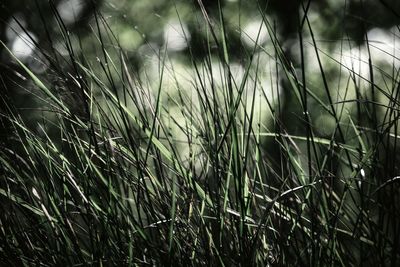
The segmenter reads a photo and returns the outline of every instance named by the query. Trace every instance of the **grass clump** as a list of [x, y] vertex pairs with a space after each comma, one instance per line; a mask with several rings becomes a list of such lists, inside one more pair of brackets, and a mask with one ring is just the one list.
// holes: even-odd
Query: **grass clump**
[[[27, 266], [75, 265], [180, 266], [196, 265], [247, 266], [298, 266], [397, 265], [400, 260], [400, 236], [397, 141], [398, 135], [398, 74], [396, 65], [375, 65], [370, 42], [366, 44], [366, 58], [350, 58], [368, 67], [366, 75], [346, 62], [342, 48], [353, 44], [343, 39], [337, 44], [340, 49], [337, 57], [316, 40], [306, 6], [302, 10], [297, 42], [298, 54], [292, 56], [279, 37], [271, 20], [260, 9], [260, 26], [255, 39], [246, 36], [247, 44], [239, 63], [230, 53], [230, 43], [222, 7], [213, 21], [200, 0], [199, 7], [207, 41], [205, 58], [199, 59], [190, 45], [187, 50], [190, 60], [183, 60], [168, 51], [168, 46], [156, 50], [148, 43], [148, 51], [153, 51], [149, 67], [137, 72], [107, 22], [98, 12], [94, 13], [92, 39], [96, 46], [88, 48], [73, 37], [61, 19], [57, 20], [66, 54], [62, 56], [56, 49], [46, 49], [36, 42], [37, 51], [47, 66], [47, 72], [38, 75], [6, 47], [16, 70], [28, 82], [18, 86], [28, 90], [36, 103], [35, 116], [27, 118], [5, 93], [2, 97], [4, 108], [1, 121], [10, 134], [1, 142], [0, 161], [0, 239], [0, 253], [3, 264]], [[261, 32], [264, 44], [258, 44]]]

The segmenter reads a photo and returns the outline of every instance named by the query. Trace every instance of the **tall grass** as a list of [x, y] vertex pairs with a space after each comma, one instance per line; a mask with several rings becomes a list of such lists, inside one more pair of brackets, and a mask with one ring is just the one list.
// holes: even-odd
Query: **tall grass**
[[[9, 128], [9, 135], [0, 152], [0, 257], [2, 264], [18, 266], [77, 266], [81, 265], [174, 266], [342, 266], [366, 264], [370, 266], [397, 266], [400, 262], [399, 171], [397, 149], [399, 106], [399, 79], [396, 65], [377, 66], [369, 49], [374, 45], [366, 39], [367, 62], [355, 61], [368, 66], [368, 75], [361, 74], [361, 69], [345, 63], [345, 54], [341, 49], [338, 57], [320, 47], [308, 15], [308, 7], [304, 6], [300, 16], [296, 56], [290, 56], [272, 22], [260, 8], [262, 23], [253, 47], [242, 54], [243, 67], [238, 69], [230, 54], [230, 43], [222, 7], [216, 18], [211, 18], [199, 0], [203, 23], [208, 42], [204, 44], [208, 55], [200, 61], [189, 46], [189, 66], [182, 71], [165, 48], [154, 51], [152, 71], [136, 72], [101, 13], [94, 13], [91, 38], [96, 42], [96, 58], [78, 39], [74, 39], [54, 8], [53, 10], [67, 55], [62, 57], [55, 49], [45, 49], [42, 44], [35, 43], [36, 50], [48, 67], [47, 73], [38, 75], [2, 44], [15, 63], [15, 70], [32, 84], [22, 84], [36, 103], [33, 117], [22, 116], [22, 111], [3, 95], [4, 113], [1, 118]], [[263, 27], [268, 31], [269, 49], [257, 43]], [[339, 47], [352, 46], [343, 37]]]

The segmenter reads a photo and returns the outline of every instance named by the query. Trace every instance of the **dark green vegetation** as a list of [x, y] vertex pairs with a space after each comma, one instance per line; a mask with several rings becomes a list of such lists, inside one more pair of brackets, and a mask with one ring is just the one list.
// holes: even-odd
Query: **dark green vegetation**
[[[291, 8], [281, 7], [278, 1], [260, 1], [256, 7], [259, 22], [253, 35], [239, 24], [236, 32], [225, 12], [235, 10], [227, 3], [197, 1], [187, 17], [180, 15], [180, 6], [171, 4], [176, 17], [174, 28], [182, 28], [179, 44], [158, 46], [145, 37], [141, 48], [134, 38], [138, 31], [124, 39], [104, 15], [93, 6], [86, 16], [87, 29], [68, 26], [52, 1], [36, 12], [51, 12], [55, 23], [50, 30], [42, 14], [38, 22], [45, 30], [44, 35], [34, 39], [26, 26], [15, 16], [17, 33], [24, 36], [36, 50], [31, 57], [41, 64], [39, 69], [12, 45], [2, 41], [3, 71], [0, 75], [1, 96], [0, 181], [0, 262], [6, 266], [291, 266], [400, 266], [400, 175], [398, 134], [400, 79], [397, 42], [400, 31], [397, 27], [387, 30], [387, 39], [374, 27], [391, 25], [386, 19], [397, 20], [397, 9], [388, 2], [376, 1], [385, 19], [375, 23], [372, 16], [361, 18], [343, 13], [336, 21], [328, 8], [320, 13], [331, 23], [321, 25], [314, 10], [329, 4], [320, 0], [317, 6], [306, 2], [291, 3]], [[132, 44], [139, 52], [133, 55], [126, 47]], [[320, 32], [325, 30], [330, 39], [320, 39]], [[355, 24], [360, 26], [359, 31], [350, 31]], [[394, 43], [389, 49], [385, 46], [390, 40]]]

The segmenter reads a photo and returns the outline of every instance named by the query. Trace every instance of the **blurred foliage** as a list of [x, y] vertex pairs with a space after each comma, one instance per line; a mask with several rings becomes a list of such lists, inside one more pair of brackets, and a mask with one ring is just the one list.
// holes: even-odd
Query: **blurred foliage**
[[[168, 33], [181, 35], [180, 25], [186, 29], [186, 37], [190, 45], [175, 49], [169, 44], [171, 55], [187, 65], [193, 58], [201, 60], [208, 52], [208, 45], [212, 39], [204, 24], [198, 1], [193, 0], [189, 1], [139, 0], [131, 1], [127, 0], [97, 1], [82, 0], [32, 1], [6, 0], [1, 3], [0, 39], [10, 46], [23, 33], [17, 23], [21, 23], [25, 30], [34, 36], [42, 50], [48, 50], [52, 47], [58, 47], [58, 53], [65, 54], [66, 45], [62, 43], [62, 33], [56, 25], [57, 18], [53, 11], [58, 9], [60, 17], [65, 22], [66, 29], [82, 47], [86, 54], [91, 53], [98, 57], [98, 41], [94, 36], [96, 32], [93, 14], [96, 9], [101, 13], [129, 59], [129, 64], [139, 72], [148, 57], [160, 50], [171, 40], [166, 40]], [[270, 0], [256, 1], [222, 0], [220, 1], [202, 1], [212, 23], [219, 25], [218, 5], [222, 7], [225, 24], [225, 33], [229, 41], [228, 50], [231, 60], [241, 63], [253, 48], [250, 41], [246, 43], [246, 26], [252, 27], [253, 39], [262, 20], [261, 14], [265, 14], [273, 21], [282, 43], [286, 50], [287, 56], [295, 65], [299, 60], [298, 34], [299, 16], [306, 8], [313, 23], [314, 33], [321, 42], [320, 46], [322, 50], [331, 51], [341, 38], [349, 38], [360, 44], [369, 30], [375, 28], [387, 29], [399, 23], [400, 3], [395, 0], [344, 1], [322, 0], [307, 2], [292, 0], [288, 1]], [[1, 70], [4, 83], [10, 84], [13, 76], [13, 65], [1, 46], [0, 53], [2, 59]], [[27, 58], [28, 66], [40, 69], [40, 52], [36, 50], [36, 60]], [[29, 102], [28, 98], [14, 97], [15, 102]], [[288, 98], [287, 104], [291, 102], [291, 95], [283, 95]], [[331, 76], [337, 75], [337, 70], [332, 70]], [[216, 55], [219, 51], [210, 51]], [[10, 86], [3, 86], [3, 91]], [[295, 120], [292, 116], [287, 120]]]

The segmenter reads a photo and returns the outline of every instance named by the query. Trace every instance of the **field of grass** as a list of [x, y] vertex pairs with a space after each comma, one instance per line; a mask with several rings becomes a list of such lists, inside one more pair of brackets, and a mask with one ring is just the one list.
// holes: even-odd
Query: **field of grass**
[[[212, 19], [199, 0], [199, 25], [204, 31], [206, 56], [200, 60], [191, 46], [187, 47], [188, 59], [183, 60], [171, 53], [167, 46], [156, 48], [147, 42], [145, 64], [140, 70], [128, 59], [119, 39], [101, 13], [95, 12], [91, 23], [92, 31], [86, 43], [71, 34], [54, 8], [64, 53], [52, 46], [52, 38], [48, 35], [47, 46], [30, 39], [47, 70], [38, 74], [5, 43], [1, 43], [17, 74], [13, 85], [2, 90], [0, 122], [8, 134], [0, 142], [0, 264], [6, 266], [367, 266], [400, 266], [400, 208], [398, 135], [400, 74], [396, 46], [387, 49], [367, 35], [361, 46], [345, 38], [345, 32], [334, 45], [326, 46], [315, 37], [313, 23], [305, 5], [300, 13], [298, 35], [290, 49], [276, 31], [276, 27], [260, 8], [260, 21], [256, 36], [246, 36], [250, 47], [242, 53], [239, 62], [231, 56], [231, 42], [222, 8]], [[15, 89], [24, 91], [31, 100], [30, 108], [18, 107], [8, 93]], [[390, 36], [397, 40], [400, 30], [394, 27]], [[188, 37], [182, 29], [183, 40]], [[178, 18], [176, 25], [183, 25]]]

